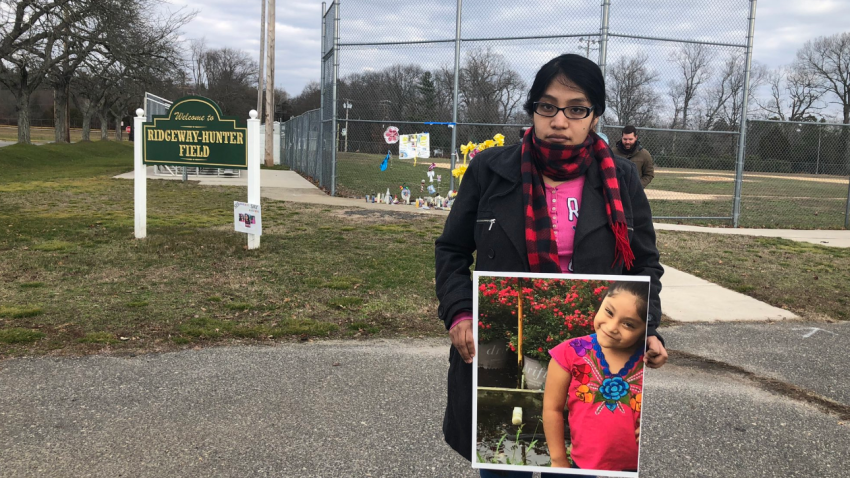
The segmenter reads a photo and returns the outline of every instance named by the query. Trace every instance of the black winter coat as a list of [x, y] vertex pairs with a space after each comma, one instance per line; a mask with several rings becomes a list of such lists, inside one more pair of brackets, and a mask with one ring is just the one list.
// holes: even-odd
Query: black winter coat
[[[507, 147], [487, 149], [476, 156], [467, 169], [441, 236], [436, 241], [436, 289], [439, 302], [438, 313], [448, 329], [457, 312], [472, 310], [473, 296], [470, 268], [473, 262], [473, 252], [477, 251], [476, 270], [498, 272], [529, 272], [525, 239], [525, 225], [520, 168], [521, 143]], [[651, 277], [648, 334], [656, 336], [661, 314], [659, 294], [663, 269], [660, 265], [650, 207], [634, 164], [623, 158], [615, 157], [616, 171], [626, 218], [630, 243], [635, 259], [632, 269], [624, 271], [621, 264], [613, 267], [615, 238], [607, 219], [601, 173], [597, 167], [588, 167], [574, 240], [573, 270], [578, 274], [646, 275]], [[472, 397], [472, 366], [464, 362], [452, 345], [449, 358], [448, 399], [443, 425], [444, 436], [450, 446], [467, 459], [471, 461]]]

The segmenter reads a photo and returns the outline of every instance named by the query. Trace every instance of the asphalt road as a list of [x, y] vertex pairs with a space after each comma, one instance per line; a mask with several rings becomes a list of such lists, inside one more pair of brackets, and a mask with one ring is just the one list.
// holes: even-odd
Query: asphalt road
[[685, 324], [665, 328], [662, 333], [670, 348], [735, 365], [759, 375], [799, 386], [827, 398], [850, 406], [850, 380], [846, 371], [848, 358], [850, 354], [850, 322], [830, 324], [789, 321], [788, 322]]
[[[428, 477], [473, 477], [478, 475], [443, 443], [440, 428], [445, 394], [448, 342], [444, 340], [401, 340], [397, 341], [331, 342], [212, 348], [125, 358], [107, 357], [14, 359], [0, 362], [0, 477], [56, 476], [130, 477], [193, 476]], [[783, 477], [794, 476], [847, 477], [847, 450], [850, 445], [850, 425], [812, 405], [759, 389], [756, 384], [725, 371], [684, 359], [648, 373], [644, 402], [641, 477]]]

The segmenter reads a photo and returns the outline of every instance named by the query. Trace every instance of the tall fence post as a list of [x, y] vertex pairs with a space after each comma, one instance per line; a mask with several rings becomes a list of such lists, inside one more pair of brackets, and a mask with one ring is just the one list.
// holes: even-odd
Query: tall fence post
[[746, 145], [747, 121], [749, 88], [752, 60], [752, 54], [754, 34], [754, 28], [756, 8], [756, 0], [750, 0], [750, 9], [746, 51], [744, 85], [743, 83], [741, 120], [740, 131], [738, 137], [738, 150], [737, 154], [733, 209], [733, 227], [737, 228], [739, 225], [743, 176], [744, 160]]
[[325, 98], [326, 78], [325, 63], [327, 26], [326, 23], [326, 2], [322, 2], [321, 16], [322, 32], [321, 50], [320, 61], [321, 65], [320, 84], [320, 103], [319, 126], [318, 145], [316, 159], [316, 163], [324, 171], [324, 140], [323, 136], [324, 130], [324, 106]]
[[[609, 25], [610, 0], [603, 0], [602, 7], [600, 33], [600, 46], [599, 51], [598, 64], [602, 72], [603, 78], [605, 78], [606, 71]], [[601, 133], [603, 125], [603, 118], [600, 116], [597, 123], [596, 131]]]
[[339, 69], [339, 56], [338, 52], [339, 46], [339, 34], [340, 4], [339, 0], [334, 0], [335, 7], [334, 12], [334, 49], [333, 53], [334, 63], [333, 69], [332, 104], [332, 126], [331, 131], [333, 135], [333, 144], [331, 168], [330, 189], [331, 196], [335, 196], [337, 152], [337, 136], [336, 132], [337, 128], [337, 101]]
[[456, 166], [457, 158], [457, 137], [459, 82], [461, 31], [462, 7], [462, 0], [457, 0], [456, 13], [456, 25], [455, 48], [453, 99], [452, 122], [454, 123], [452, 127], [450, 165], [451, 170], [450, 175], [450, 190], [455, 191], [455, 181], [453, 173]]
[[850, 229], [850, 181], [848, 181], [848, 188], [847, 199], [845, 209], [845, 217], [844, 228], [846, 229]]

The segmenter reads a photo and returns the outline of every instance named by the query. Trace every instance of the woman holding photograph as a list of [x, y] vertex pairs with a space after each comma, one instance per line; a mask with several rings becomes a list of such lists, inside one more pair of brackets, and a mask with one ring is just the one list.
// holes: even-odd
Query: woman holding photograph
[[538, 72], [523, 107], [534, 122], [519, 144], [484, 150], [470, 163], [442, 234], [436, 241], [436, 289], [439, 301], [438, 313], [449, 331], [452, 342], [448, 380], [448, 399], [443, 426], [446, 443], [470, 461], [472, 451], [472, 362], [475, 352], [472, 315], [473, 295], [470, 268], [477, 250], [476, 271], [647, 275], [652, 279], [648, 307], [646, 365], [660, 368], [668, 356], [656, 329], [662, 316], [659, 296], [661, 269], [650, 208], [633, 163], [615, 156], [593, 130], [605, 110], [605, 88], [603, 74], [597, 65], [580, 55], [566, 54], [549, 61]]

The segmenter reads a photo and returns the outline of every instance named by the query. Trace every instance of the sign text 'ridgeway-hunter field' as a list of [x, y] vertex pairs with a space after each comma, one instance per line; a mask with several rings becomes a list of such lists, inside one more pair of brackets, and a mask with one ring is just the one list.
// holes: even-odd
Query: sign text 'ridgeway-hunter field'
[[143, 124], [143, 152], [144, 163], [215, 168], [247, 169], [247, 128], [237, 126], [238, 118], [222, 116], [220, 108], [212, 100], [197, 96], [186, 96], [174, 102], [167, 115], [153, 117], [153, 122]]

